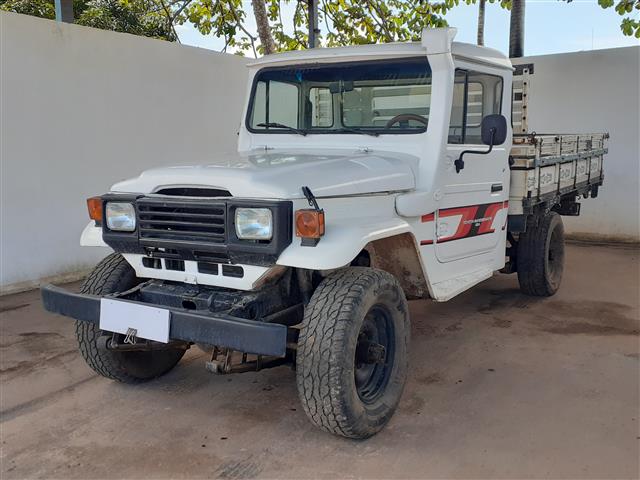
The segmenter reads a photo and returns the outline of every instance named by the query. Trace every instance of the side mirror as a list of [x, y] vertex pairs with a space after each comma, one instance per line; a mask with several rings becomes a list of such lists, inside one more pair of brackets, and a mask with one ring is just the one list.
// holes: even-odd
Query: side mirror
[[466, 150], [461, 152], [459, 158], [454, 163], [456, 169], [456, 173], [459, 173], [464, 167], [463, 155], [468, 154], [479, 154], [484, 155], [489, 154], [492, 150], [494, 145], [501, 145], [505, 142], [507, 134], [507, 122], [505, 116], [498, 114], [492, 114], [484, 117], [481, 123], [481, 139], [484, 144], [490, 146], [487, 151]]
[[481, 136], [482, 142], [486, 145], [501, 145], [505, 142], [507, 134], [507, 122], [505, 116], [498, 114], [492, 114], [484, 117], [481, 123]]

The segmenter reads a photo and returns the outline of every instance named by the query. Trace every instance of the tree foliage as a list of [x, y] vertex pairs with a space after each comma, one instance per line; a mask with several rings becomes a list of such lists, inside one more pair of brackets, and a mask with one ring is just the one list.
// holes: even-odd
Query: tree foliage
[[[417, 1], [413, 0], [319, 0], [319, 25], [321, 32], [321, 42], [323, 46], [333, 46], [413, 40], [418, 39], [423, 28], [427, 26], [446, 26], [444, 17], [447, 11], [459, 4], [460, 0]], [[257, 20], [258, 31], [260, 16], [255, 14], [262, 4], [266, 8], [268, 25], [275, 51], [282, 51], [306, 48], [308, 41], [308, 2], [295, 0], [252, 0], [253, 13], [246, 11], [241, 0], [185, 0], [181, 3], [188, 5], [177, 19], [178, 23], [192, 22], [203, 35], [213, 34], [225, 40], [225, 50], [229, 48], [241, 52], [270, 53], [270, 48], [264, 48], [267, 40], [249, 27], [248, 18]], [[461, 0], [466, 3], [472, 3], [476, 0]]]
[[624, 34], [628, 36], [634, 36], [640, 40], [640, 0], [620, 0], [616, 2], [615, 0], [598, 0], [599, 5], [604, 8], [609, 8], [614, 7], [616, 12], [623, 17], [621, 25], [621, 29]]
[[[250, 53], [254, 55], [306, 48], [308, 41], [308, 2], [303, 0], [140, 0], [74, 0], [74, 14], [78, 24], [174, 41], [179, 40], [174, 27], [191, 22], [201, 34], [218, 36], [224, 40], [223, 50], [243, 54]], [[418, 40], [422, 29], [427, 26], [446, 26], [446, 12], [461, 3], [475, 4], [477, 0], [318, 0], [320, 39], [323, 46], [336, 46], [414, 40]], [[614, 8], [622, 17], [621, 28], [623, 33], [640, 38], [640, 0], [597, 0], [603, 8]], [[47, 18], [55, 18], [54, 0], [0, 0], [0, 9]], [[511, 0], [486, 0], [490, 3], [498, 3], [504, 8], [511, 9]]]
[[[91, 27], [174, 41], [178, 38], [174, 29], [169, 9], [163, 7], [163, 0], [74, 0], [74, 13], [75, 23]], [[51, 19], [55, 18], [54, 0], [0, 0], [0, 10], [4, 10]]]
[[[631, 36], [640, 39], [640, 0], [598, 0], [598, 4], [605, 9], [613, 7], [618, 14], [624, 17], [621, 22], [621, 26], [620, 27], [624, 35]], [[566, 0], [568, 4], [574, 0]]]

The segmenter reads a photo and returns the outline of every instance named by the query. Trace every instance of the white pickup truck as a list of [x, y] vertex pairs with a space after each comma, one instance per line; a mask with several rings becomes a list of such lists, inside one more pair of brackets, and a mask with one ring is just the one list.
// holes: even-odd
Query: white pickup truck
[[513, 68], [510, 60], [496, 50], [453, 42], [456, 29], [426, 29], [421, 42], [310, 50], [267, 56], [251, 63], [247, 99], [236, 154], [214, 158], [210, 164], [155, 169], [113, 186], [108, 193], [88, 200], [91, 221], [82, 234], [82, 246], [109, 246], [115, 251], [103, 260], [87, 278], [79, 294], [49, 285], [41, 289], [46, 309], [76, 319], [79, 349], [90, 367], [103, 376], [131, 384], [157, 377], [172, 369], [191, 345], [196, 344], [211, 354], [206, 368], [217, 373], [252, 371], [284, 364], [295, 366], [300, 400], [311, 422], [330, 432], [352, 438], [367, 438], [383, 428], [398, 405], [407, 375], [410, 328], [407, 298], [446, 301], [499, 272], [516, 273], [523, 293], [539, 296], [554, 295], [561, 283], [564, 253], [562, 215], [579, 215], [579, 197], [595, 197], [602, 182], [607, 134], [513, 134], [511, 121]]

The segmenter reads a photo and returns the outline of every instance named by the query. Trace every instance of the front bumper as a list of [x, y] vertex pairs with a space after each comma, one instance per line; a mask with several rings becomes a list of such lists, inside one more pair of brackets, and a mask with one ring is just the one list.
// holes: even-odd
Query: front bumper
[[[287, 335], [287, 327], [283, 325], [249, 320], [218, 313], [205, 314], [188, 310], [171, 308], [161, 305], [153, 305], [170, 311], [170, 339], [214, 345], [253, 354], [284, 357], [286, 353]], [[43, 306], [47, 311], [98, 325], [100, 321], [100, 296], [74, 293], [52, 285], [46, 285], [41, 288]], [[122, 300], [143, 305], [150, 305], [146, 303]]]

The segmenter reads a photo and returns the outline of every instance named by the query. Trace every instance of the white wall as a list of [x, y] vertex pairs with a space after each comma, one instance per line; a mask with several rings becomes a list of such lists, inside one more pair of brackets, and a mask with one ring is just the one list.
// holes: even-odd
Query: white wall
[[1, 76], [0, 177], [0, 288], [7, 291], [34, 286], [39, 279], [87, 269], [106, 254], [100, 249], [79, 247], [79, 235], [88, 221], [85, 198], [106, 192], [112, 184], [150, 167], [180, 163], [202, 163], [222, 151], [234, 151], [246, 81], [245, 60], [238, 57], [151, 39], [58, 23], [0, 11]]
[[639, 183], [640, 179], [640, 46], [632, 47], [521, 58], [516, 63], [534, 63], [534, 74], [530, 77], [529, 130], [544, 133], [562, 132], [569, 133], [610, 132], [609, 154], [605, 156], [605, 182], [597, 198], [583, 200], [580, 217], [564, 217], [566, 229], [575, 236], [603, 240], [640, 241]]
[[[0, 182], [0, 292], [32, 287], [51, 278], [59, 280], [68, 272], [72, 279], [107, 253], [103, 250], [79, 247], [78, 238], [87, 220], [85, 198], [106, 192], [112, 184], [156, 165], [203, 163], [222, 151], [234, 151], [246, 81], [245, 59], [175, 44], [0, 12]], [[599, 199], [583, 201], [583, 216], [566, 220], [568, 231], [601, 238], [639, 241], [639, 91], [640, 46], [620, 49], [524, 58], [522, 63], [535, 63], [535, 72], [531, 79], [529, 126], [539, 132], [571, 132], [610, 131], [610, 152], [605, 161], [606, 182]]]

